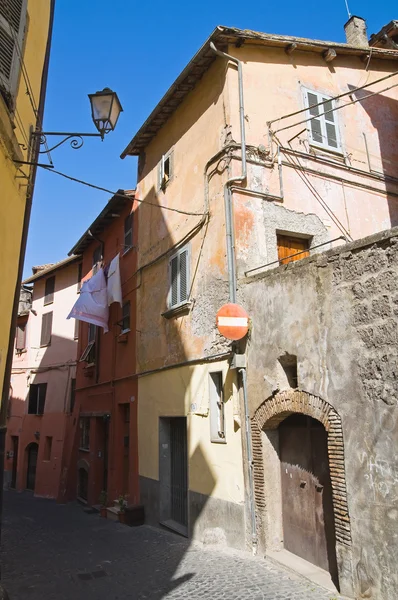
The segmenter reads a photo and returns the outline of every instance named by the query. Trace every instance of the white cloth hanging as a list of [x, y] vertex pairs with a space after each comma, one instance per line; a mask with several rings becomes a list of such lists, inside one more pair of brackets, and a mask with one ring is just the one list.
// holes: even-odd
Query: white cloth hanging
[[79, 296], [67, 318], [73, 318], [93, 324], [104, 328], [104, 333], [108, 332], [108, 326], [109, 310], [107, 300], [107, 287], [104, 273], [102, 267], [90, 279], [85, 281], [82, 285]]
[[114, 302], [118, 302], [122, 307], [122, 292], [120, 270], [119, 258], [119, 254], [117, 254], [110, 263], [108, 272], [107, 289], [108, 307]]

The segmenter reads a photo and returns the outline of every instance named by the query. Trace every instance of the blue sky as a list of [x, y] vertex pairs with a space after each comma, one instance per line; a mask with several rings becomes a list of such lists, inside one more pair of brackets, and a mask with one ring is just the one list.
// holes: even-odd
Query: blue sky
[[[199, 3], [168, 1], [137, 2], [125, 0], [56, 0], [56, 8], [44, 125], [47, 131], [71, 131], [94, 132], [87, 95], [108, 86], [117, 91], [124, 110], [120, 117], [116, 130], [108, 135], [103, 143], [97, 138], [87, 139], [82, 149], [74, 151], [67, 144], [54, 151], [52, 157], [57, 170], [112, 190], [133, 188], [136, 181], [136, 158], [119, 159], [120, 153], [180, 72], [218, 24], [267, 32], [345, 42], [343, 26], [348, 18], [344, 0], [335, 0], [327, 5], [311, 0], [304, 2], [293, 0], [278, 3], [243, 1], [218, 2], [203, 0]], [[105, 205], [110, 195], [67, 181], [52, 173], [38, 169], [25, 264], [24, 277], [30, 276], [32, 265], [55, 262], [63, 258]], [[396, 0], [385, 0], [380, 4], [365, 0], [349, 0], [350, 12], [367, 18], [368, 34], [377, 32], [384, 24], [398, 17]]]

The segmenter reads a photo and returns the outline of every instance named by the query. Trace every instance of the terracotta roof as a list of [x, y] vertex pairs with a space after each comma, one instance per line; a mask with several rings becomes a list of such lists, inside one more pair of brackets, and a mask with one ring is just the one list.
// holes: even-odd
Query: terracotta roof
[[376, 34], [371, 34], [369, 41], [370, 46], [375, 47], [383, 48], [392, 49], [398, 50], [398, 20], [392, 20], [386, 25]]
[[30, 277], [22, 281], [22, 285], [35, 282], [42, 278], [46, 277], [51, 274], [65, 266], [66, 266], [80, 259], [80, 255], [75, 255], [77, 256], [72, 256], [68, 257], [57, 263], [53, 263], [43, 266], [43, 268], [34, 274]]
[[34, 274], [38, 273], [38, 272], [49, 268], [53, 266], [56, 263], [54, 263], [43, 264], [45, 265], [33, 266], [32, 269], [32, 273]]
[[217, 57], [210, 49], [210, 42], [214, 43], [220, 50], [225, 50], [229, 44], [234, 44], [238, 47], [244, 44], [250, 44], [286, 48], [292, 44], [296, 45], [295, 51], [304, 51], [322, 53], [329, 48], [335, 50], [337, 54], [364, 56], [369, 56], [370, 50], [373, 58], [398, 60], [398, 51], [375, 48], [356, 47], [344, 43], [262, 33], [250, 30], [244, 30], [222, 26], [217, 26], [210, 36], [181, 73], [157, 105], [123, 152], [120, 158], [124, 158], [128, 155], [138, 155], [146, 147], [188, 94], [195, 86]]
[[92, 242], [94, 238], [98, 236], [118, 215], [118, 211], [122, 210], [127, 203], [125, 202], [134, 200], [135, 194], [135, 190], [125, 190], [119, 189], [116, 194], [112, 197], [101, 212], [73, 247], [68, 254], [70, 256], [74, 254], [82, 254]]

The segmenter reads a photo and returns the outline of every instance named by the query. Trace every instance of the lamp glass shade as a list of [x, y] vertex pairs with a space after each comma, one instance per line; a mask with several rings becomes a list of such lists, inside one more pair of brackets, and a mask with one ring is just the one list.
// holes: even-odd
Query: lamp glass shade
[[121, 105], [116, 93], [105, 87], [103, 91], [93, 94], [89, 94], [90, 102], [91, 102], [92, 116], [94, 123], [99, 132], [103, 135], [114, 129], [122, 109]]

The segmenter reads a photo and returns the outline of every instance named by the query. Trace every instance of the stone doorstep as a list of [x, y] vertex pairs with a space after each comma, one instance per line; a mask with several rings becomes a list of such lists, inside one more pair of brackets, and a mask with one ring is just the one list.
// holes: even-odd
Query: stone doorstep
[[330, 573], [294, 554], [284, 549], [277, 551], [267, 551], [265, 557], [278, 565], [282, 565], [290, 571], [293, 575], [303, 577], [315, 584], [322, 587], [328, 591], [331, 592], [339, 598], [347, 598], [338, 592], [331, 578]]
[[120, 511], [119, 510], [117, 507], [113, 506], [114, 507], [108, 507], [107, 510], [107, 519], [111, 520], [112, 521], [119, 521], [119, 519], [118, 515]]

